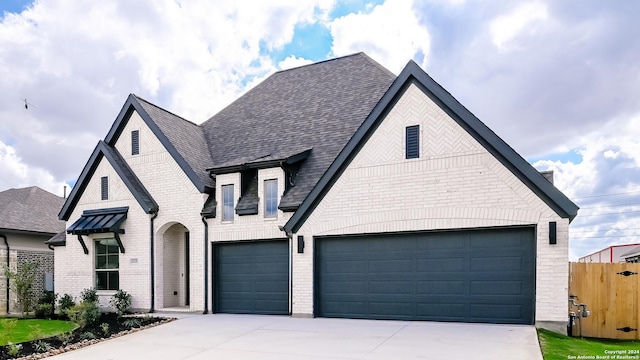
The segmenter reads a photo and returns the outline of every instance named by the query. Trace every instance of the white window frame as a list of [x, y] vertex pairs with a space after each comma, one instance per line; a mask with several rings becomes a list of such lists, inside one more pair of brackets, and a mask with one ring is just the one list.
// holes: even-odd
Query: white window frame
[[[120, 286], [120, 274], [119, 270], [120, 256], [119, 249], [115, 238], [99, 238], [94, 240], [94, 277], [95, 289], [99, 291], [117, 291]], [[101, 288], [98, 284], [98, 273], [107, 273], [107, 284], [105, 284], [105, 288]], [[108, 245], [106, 253], [98, 253], [98, 244], [102, 241], [108, 241], [114, 243]], [[118, 286], [115, 288], [109, 288], [108, 284], [111, 284], [111, 281], [109, 281], [110, 273], [116, 273], [118, 278], [117, 283]], [[117, 256], [117, 267], [109, 267], [109, 257], [113, 256]], [[98, 268], [98, 256], [104, 256], [105, 260], [106, 268]], [[109, 247], [110, 247], [116, 250], [113, 253], [108, 251]]]
[[[233, 221], [234, 219], [235, 208], [234, 191], [234, 184], [221, 185], [222, 209], [222, 221]], [[230, 194], [228, 191], [225, 190], [230, 190]]]

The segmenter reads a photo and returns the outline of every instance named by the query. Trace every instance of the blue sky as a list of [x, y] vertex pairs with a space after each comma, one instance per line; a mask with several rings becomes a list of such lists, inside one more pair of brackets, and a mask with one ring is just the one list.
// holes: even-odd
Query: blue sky
[[[363, 51], [396, 74], [411, 58], [503, 139], [539, 170], [554, 169], [556, 186], [583, 208], [572, 225], [570, 256], [574, 259], [609, 245], [640, 242], [640, 101], [640, 69], [637, 65], [640, 25], [634, 16], [640, 12], [640, 2], [585, 0], [576, 7], [574, 2], [545, 0], [523, 1], [456, 0], [273, 0], [256, 2], [164, 0], [125, 1], [59, 0], [24, 1], [0, 0], [0, 123], [0, 189], [36, 185], [60, 195], [65, 184], [72, 186], [97, 141], [105, 136], [129, 93], [134, 93], [199, 124], [275, 71]], [[33, 106], [24, 108], [24, 98]]]

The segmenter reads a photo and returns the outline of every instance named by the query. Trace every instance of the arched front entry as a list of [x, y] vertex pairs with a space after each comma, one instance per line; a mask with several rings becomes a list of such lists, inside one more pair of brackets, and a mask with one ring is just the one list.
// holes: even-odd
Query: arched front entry
[[188, 307], [190, 303], [190, 277], [189, 230], [183, 225], [179, 223], [170, 223], [159, 228], [156, 247], [156, 301], [159, 309], [167, 308]]

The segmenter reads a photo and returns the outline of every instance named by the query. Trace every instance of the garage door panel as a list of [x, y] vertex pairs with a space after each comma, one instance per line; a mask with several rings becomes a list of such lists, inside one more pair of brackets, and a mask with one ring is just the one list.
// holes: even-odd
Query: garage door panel
[[231, 243], [216, 243], [214, 247], [214, 306], [216, 312], [231, 313], [276, 314], [288, 314], [289, 308], [288, 251], [288, 241], [266, 241]]
[[[385, 319], [406, 319], [531, 324], [533, 320], [533, 308], [535, 293], [535, 244], [533, 228], [467, 231], [402, 235], [381, 235], [327, 238], [316, 239], [316, 311], [318, 316]], [[350, 268], [349, 261], [356, 263]], [[500, 308], [508, 309], [503, 313]]]

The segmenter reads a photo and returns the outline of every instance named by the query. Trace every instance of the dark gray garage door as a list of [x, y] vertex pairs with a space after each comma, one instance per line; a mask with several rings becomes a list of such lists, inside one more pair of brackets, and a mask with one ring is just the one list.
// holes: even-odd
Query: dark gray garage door
[[316, 238], [316, 282], [315, 293], [316, 315], [324, 317], [448, 321], [526, 324], [533, 324], [535, 289], [535, 245], [533, 228], [499, 229], [411, 234]]
[[289, 255], [288, 242], [284, 239], [274, 241], [267, 241], [228, 243], [214, 243], [214, 311], [224, 313], [275, 314], [288, 314], [289, 284], [288, 276], [289, 262]]

